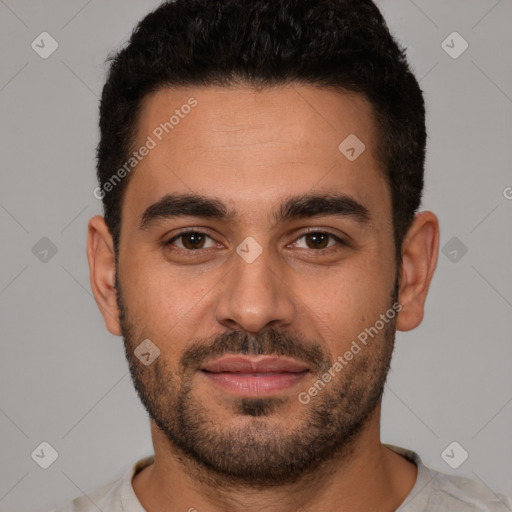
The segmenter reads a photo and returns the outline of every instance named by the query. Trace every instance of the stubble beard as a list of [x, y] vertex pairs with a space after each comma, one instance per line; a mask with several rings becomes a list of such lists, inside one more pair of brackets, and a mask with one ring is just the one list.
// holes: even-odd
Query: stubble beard
[[[233, 398], [233, 415], [238, 419], [229, 425], [216, 423], [210, 411], [194, 393], [193, 379], [199, 362], [212, 355], [220, 356], [225, 353], [268, 354], [296, 357], [310, 363], [316, 376], [321, 376], [334, 365], [328, 353], [316, 342], [308, 342], [291, 333], [268, 330], [253, 337], [238, 331], [224, 334], [209, 340], [194, 340], [180, 359], [179, 371], [171, 371], [163, 357], [159, 357], [149, 366], [144, 366], [134, 354], [134, 349], [145, 338], [130, 318], [123, 302], [116, 272], [116, 285], [125, 352], [135, 389], [148, 414], [173, 448], [179, 452], [179, 459], [192, 463], [195, 476], [212, 485], [240, 485], [257, 488], [265, 488], [293, 483], [313, 473], [322, 465], [335, 458], [351, 458], [356, 441], [380, 404], [391, 360], [395, 335], [395, 319], [391, 319], [379, 334], [373, 339], [307, 404], [300, 404], [297, 395], [259, 398]], [[291, 429], [285, 416], [279, 412], [288, 400], [295, 400], [294, 416], [301, 415], [302, 419]], [[391, 303], [396, 301], [396, 288]]]

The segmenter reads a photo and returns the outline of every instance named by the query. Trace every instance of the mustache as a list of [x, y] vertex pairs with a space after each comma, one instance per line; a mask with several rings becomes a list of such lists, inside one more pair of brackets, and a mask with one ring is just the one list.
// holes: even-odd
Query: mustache
[[311, 370], [317, 373], [323, 373], [331, 367], [330, 354], [319, 344], [315, 341], [311, 342], [306, 341], [302, 337], [292, 333], [269, 329], [261, 333], [254, 335], [239, 331], [218, 334], [207, 340], [194, 340], [183, 354], [180, 361], [180, 370], [184, 372], [197, 370], [207, 360], [220, 357], [225, 354], [258, 355], [266, 355], [291, 357], [307, 363]]

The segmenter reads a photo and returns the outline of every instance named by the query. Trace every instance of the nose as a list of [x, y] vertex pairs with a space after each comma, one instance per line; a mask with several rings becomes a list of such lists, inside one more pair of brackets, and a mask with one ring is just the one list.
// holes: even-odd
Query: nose
[[292, 325], [296, 311], [293, 292], [286, 280], [286, 272], [276, 259], [272, 264], [268, 252], [264, 251], [253, 261], [245, 259], [237, 254], [233, 254], [233, 267], [220, 285], [221, 289], [216, 304], [216, 318], [219, 323], [231, 329], [242, 330], [251, 333], [257, 333], [266, 328], [288, 327]]

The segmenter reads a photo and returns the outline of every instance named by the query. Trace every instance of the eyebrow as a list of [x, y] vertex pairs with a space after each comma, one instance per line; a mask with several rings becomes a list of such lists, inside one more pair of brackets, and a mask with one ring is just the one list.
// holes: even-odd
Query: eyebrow
[[[308, 218], [320, 216], [333, 216], [352, 219], [362, 224], [370, 223], [371, 218], [369, 210], [364, 206], [349, 196], [341, 194], [327, 193], [316, 194], [312, 193], [305, 194], [286, 198], [272, 217], [276, 224], [281, 223], [295, 219]], [[140, 217], [139, 230], [146, 230], [159, 221], [174, 218], [191, 216], [200, 218], [215, 219], [223, 221], [229, 221], [237, 218], [237, 210], [229, 209], [220, 199], [194, 194], [167, 194], [155, 203], [149, 206]]]

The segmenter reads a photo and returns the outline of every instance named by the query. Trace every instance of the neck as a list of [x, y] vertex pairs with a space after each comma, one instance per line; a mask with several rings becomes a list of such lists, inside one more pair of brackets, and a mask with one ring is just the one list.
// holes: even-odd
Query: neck
[[147, 512], [170, 510], [192, 510], [213, 512], [229, 510], [235, 512], [295, 512], [301, 508], [311, 512], [348, 510], [352, 512], [385, 511], [395, 511], [405, 499], [415, 484], [417, 473], [417, 466], [381, 444], [379, 430], [380, 406], [356, 439], [337, 456], [326, 462], [310, 474], [291, 484], [266, 488], [256, 488], [223, 482], [221, 477], [210, 475], [207, 470], [193, 462], [170, 446], [167, 439], [153, 422], [151, 427], [155, 454], [155, 462], [141, 471], [134, 477], [132, 484], [137, 497]]

